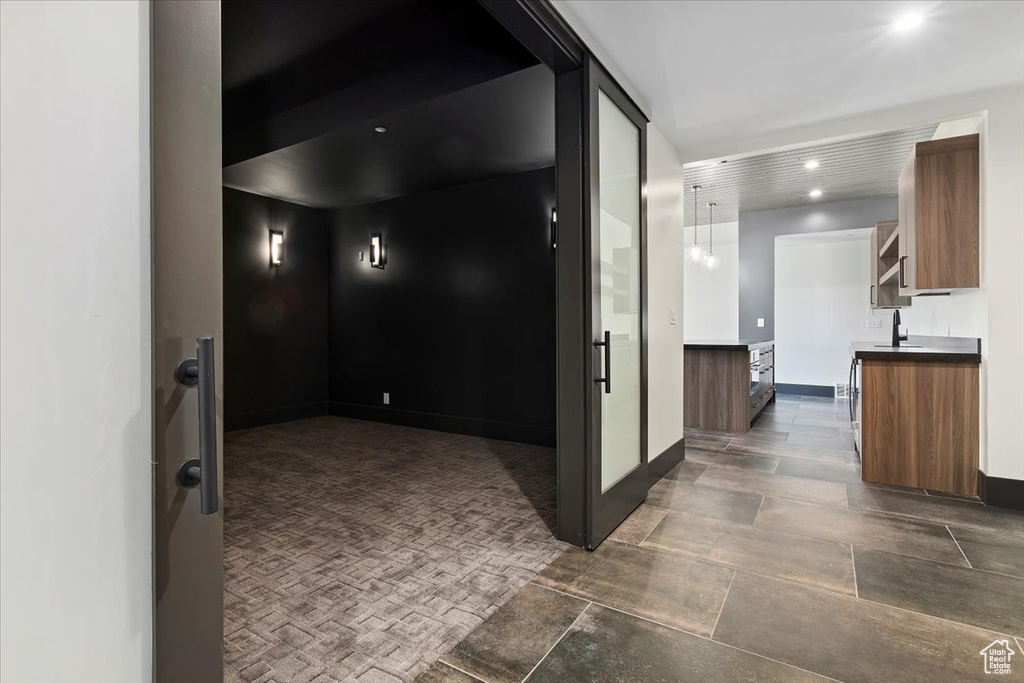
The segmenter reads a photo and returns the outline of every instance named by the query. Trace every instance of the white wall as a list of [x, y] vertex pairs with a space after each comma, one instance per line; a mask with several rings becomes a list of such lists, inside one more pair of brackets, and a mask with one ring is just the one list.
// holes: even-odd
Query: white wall
[[683, 241], [682, 215], [683, 207], [683, 169], [678, 160], [678, 153], [654, 126], [648, 125], [647, 165], [648, 229], [648, 349], [649, 356], [648, 403], [648, 453], [652, 460], [683, 437], [683, 366], [682, 359], [684, 326]]
[[[684, 333], [687, 340], [734, 339], [738, 337], [739, 278], [738, 221], [714, 225], [714, 253], [720, 260], [720, 266], [715, 270], [709, 270], [698, 263], [684, 259]], [[707, 224], [698, 226], [697, 236], [699, 243], [707, 249], [709, 233]], [[693, 243], [694, 229], [691, 225], [683, 230], [684, 247]]]
[[[891, 334], [891, 313], [870, 313], [870, 229], [777, 237], [775, 241], [775, 335], [776, 357], [775, 379], [776, 383], [828, 386], [847, 382], [850, 362], [849, 347], [851, 341], [870, 341], [887, 342]], [[883, 327], [868, 328], [867, 321], [877, 319]]]
[[0, 423], [0, 678], [5, 682], [36, 681], [147, 681], [151, 679], [152, 597], [151, 410], [148, 105], [148, 4], [127, 2], [0, 2]]

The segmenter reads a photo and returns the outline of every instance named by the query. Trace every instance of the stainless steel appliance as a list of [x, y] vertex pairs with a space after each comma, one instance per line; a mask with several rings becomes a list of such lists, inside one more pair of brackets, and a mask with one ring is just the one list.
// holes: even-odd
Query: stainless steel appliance
[[861, 451], [861, 403], [860, 399], [861, 373], [861, 368], [860, 361], [855, 357], [851, 357], [848, 386], [849, 386], [849, 406], [851, 426], [854, 433], [855, 450], [859, 455]]
[[750, 395], [753, 396], [759, 392], [761, 381], [761, 355], [759, 349], [750, 350]]

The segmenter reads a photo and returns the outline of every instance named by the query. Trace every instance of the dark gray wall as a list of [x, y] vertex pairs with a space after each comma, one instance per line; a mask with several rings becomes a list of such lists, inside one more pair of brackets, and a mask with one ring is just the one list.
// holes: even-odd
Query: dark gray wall
[[[330, 213], [226, 188], [223, 192], [224, 342], [224, 412], [226, 429], [239, 429], [326, 413], [328, 396], [328, 253]], [[285, 240], [283, 265], [276, 267], [269, 266], [269, 229], [284, 231]]]
[[[240, 429], [327, 413], [554, 446], [556, 381], [555, 257], [550, 245], [550, 211], [556, 199], [553, 167], [469, 183], [333, 212], [313, 209], [231, 189], [224, 189], [225, 417], [227, 429]], [[379, 271], [357, 257], [362, 250], [368, 259], [370, 234], [382, 232], [388, 252], [387, 268]], [[284, 264], [279, 268], [269, 267], [269, 228], [285, 231]], [[383, 406], [382, 392], [391, 392], [391, 406]]]
[[[754, 340], [770, 340], [774, 338], [775, 237], [779, 235], [833, 231], [871, 227], [880, 221], [895, 220], [898, 216], [898, 197], [874, 198], [829, 202], [799, 207], [751, 212], [740, 212], [739, 217], [739, 338]], [[757, 318], [765, 318], [765, 327], [757, 327]]]
[[[550, 168], [469, 183], [337, 211], [331, 231], [330, 333], [331, 413], [545, 445], [554, 445], [556, 380], [555, 256], [550, 245], [550, 212], [555, 200], [555, 169]], [[386, 269], [380, 271], [357, 259], [360, 250], [368, 254], [370, 235], [381, 232], [389, 255]], [[391, 393], [391, 406], [383, 406], [382, 393]]]

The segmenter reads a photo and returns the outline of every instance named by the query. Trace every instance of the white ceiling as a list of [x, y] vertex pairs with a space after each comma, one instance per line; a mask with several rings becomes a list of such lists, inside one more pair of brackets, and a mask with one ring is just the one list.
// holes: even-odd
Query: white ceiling
[[[630, 0], [566, 0], [560, 3], [594, 39], [651, 107], [654, 122], [689, 162], [763, 150], [754, 141], [810, 124], [962, 93], [1024, 82], [1024, 1], [903, 2], [899, 1], [859, 2], [770, 2]], [[892, 30], [893, 21], [910, 10], [924, 12], [925, 22], [915, 30], [899, 33]]]

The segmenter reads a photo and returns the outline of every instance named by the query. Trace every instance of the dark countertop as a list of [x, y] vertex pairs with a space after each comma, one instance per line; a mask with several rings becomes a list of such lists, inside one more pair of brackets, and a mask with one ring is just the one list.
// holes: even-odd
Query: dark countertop
[[912, 336], [904, 344], [918, 346], [901, 346], [897, 348], [886, 345], [882, 342], [852, 342], [849, 349], [852, 356], [860, 360], [897, 360], [931, 362], [948, 362], [981, 363], [981, 340], [974, 338], [967, 338]]
[[774, 340], [764, 341], [742, 340], [686, 340], [684, 343], [684, 349], [703, 350], [751, 350], [763, 348], [774, 344]]

